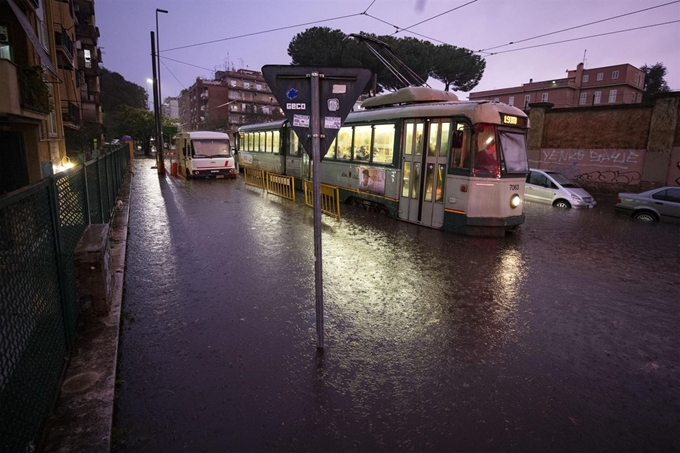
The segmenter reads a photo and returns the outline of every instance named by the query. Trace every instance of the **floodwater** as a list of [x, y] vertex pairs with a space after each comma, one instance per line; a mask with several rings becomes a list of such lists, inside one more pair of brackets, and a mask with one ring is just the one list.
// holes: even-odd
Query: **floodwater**
[[614, 215], [612, 200], [603, 200], [593, 211], [561, 210], [527, 202], [525, 223], [518, 234], [499, 239], [468, 238], [412, 225], [344, 204], [342, 221], [323, 216], [323, 243], [325, 354], [316, 352], [313, 211], [301, 202], [288, 201], [244, 185], [242, 179], [194, 181], [158, 177], [149, 160], [137, 160], [133, 180], [114, 436], [117, 451], [142, 452], [198, 451], [489, 452], [680, 451], [680, 228], [674, 225], [637, 223]]

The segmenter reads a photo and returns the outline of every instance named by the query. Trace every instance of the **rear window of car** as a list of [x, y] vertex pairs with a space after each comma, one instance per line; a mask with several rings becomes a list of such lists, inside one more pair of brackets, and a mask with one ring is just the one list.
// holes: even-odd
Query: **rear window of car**
[[666, 190], [660, 191], [656, 193], [652, 196], [653, 199], [667, 201], [671, 202], [680, 203], [680, 189], [671, 188]]

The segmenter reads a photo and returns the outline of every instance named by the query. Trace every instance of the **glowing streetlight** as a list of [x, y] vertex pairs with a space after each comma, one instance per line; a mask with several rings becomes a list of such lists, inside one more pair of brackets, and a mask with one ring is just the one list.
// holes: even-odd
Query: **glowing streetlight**
[[149, 110], [152, 110], [152, 100], [153, 98], [150, 94], [153, 87], [153, 79], [149, 78], [146, 79], [147, 89], [147, 106]]

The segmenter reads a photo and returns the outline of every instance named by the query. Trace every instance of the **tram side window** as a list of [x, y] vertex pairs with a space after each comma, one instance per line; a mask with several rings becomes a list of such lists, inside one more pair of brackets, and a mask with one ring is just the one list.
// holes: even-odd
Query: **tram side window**
[[356, 126], [354, 129], [354, 159], [361, 161], [369, 161], [370, 157], [370, 151], [372, 130], [372, 126]]
[[339, 132], [336, 138], [337, 146], [337, 158], [343, 160], [348, 160], [352, 158], [352, 127], [342, 127]]
[[325, 156], [325, 158], [330, 159], [335, 159], [336, 157], [336, 153], [337, 137], [336, 137], [331, 144]]
[[272, 136], [271, 132], [263, 132], [264, 142], [263, 151], [266, 152], [272, 152]]
[[273, 131], [273, 139], [272, 141], [273, 151], [275, 154], [279, 154], [280, 148], [280, 132], [278, 131]]
[[298, 137], [294, 130], [293, 131], [292, 129], [288, 131], [289, 135], [289, 147], [288, 154], [292, 156], [298, 156], [299, 154], [299, 142]]
[[378, 163], [384, 163], [391, 164], [393, 159], [394, 145], [395, 128], [394, 124], [386, 124], [384, 125], [378, 125], [374, 126], [373, 162]]
[[471, 129], [466, 123], [457, 123], [452, 135], [451, 148], [451, 161], [450, 168], [466, 169], [470, 169], [470, 159]]

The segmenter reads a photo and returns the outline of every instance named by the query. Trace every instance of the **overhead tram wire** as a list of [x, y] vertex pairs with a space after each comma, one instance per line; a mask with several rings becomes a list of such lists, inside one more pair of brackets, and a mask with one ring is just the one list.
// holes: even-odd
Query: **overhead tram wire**
[[493, 52], [488, 55], [490, 56], [535, 48], [558, 44], [586, 39], [591, 38], [604, 36], [616, 34], [650, 28], [660, 26], [672, 24], [680, 22], [680, 18], [679, 20], [677, 20], [661, 23], [632, 28], [616, 31], [592, 35], [576, 38], [569, 39], [547, 43], [530, 46], [514, 49], [507, 50], [498, 52]]
[[424, 20], [405, 28], [399, 29], [393, 34], [395, 34], [401, 31], [407, 31], [414, 27], [415, 27], [424, 23], [442, 16], [449, 13], [470, 5], [478, 1], [479, 0], [473, 0], [464, 4], [448, 10]]
[[496, 54], [488, 51], [490, 50], [517, 44], [535, 39], [552, 35], [600, 23], [647, 11], [666, 6], [680, 2], [680, 0], [675, 0], [670, 2], [663, 4], [615, 16], [595, 21], [580, 25], [559, 30], [516, 41], [513, 41], [509, 43], [483, 49], [476, 51], [479, 53], [483, 52], [491, 54]]
[[356, 13], [348, 15], [340, 16], [332, 18], [315, 21], [294, 25], [282, 27], [250, 33], [231, 37], [208, 41], [199, 43], [176, 47], [168, 49], [164, 49], [163, 52], [166, 52], [205, 45], [220, 42], [254, 36], [294, 28], [337, 20], [364, 15], [364, 13]]
[[165, 63], [166, 62], [161, 61], [162, 64], [175, 79], [184, 89], [188, 89], [184, 85], [175, 75], [169, 68]]

